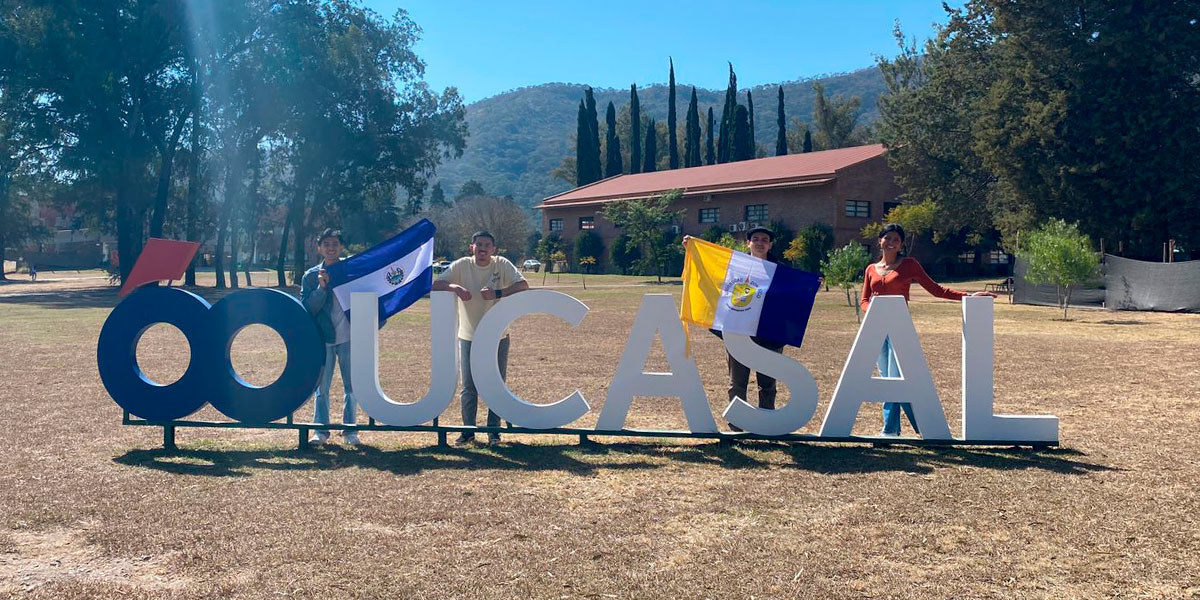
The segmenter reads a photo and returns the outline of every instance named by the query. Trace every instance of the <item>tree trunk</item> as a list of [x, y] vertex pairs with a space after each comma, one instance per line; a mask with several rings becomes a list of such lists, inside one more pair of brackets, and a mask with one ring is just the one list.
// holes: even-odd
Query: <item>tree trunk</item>
[[7, 278], [4, 269], [6, 258], [6, 237], [2, 227], [0, 227], [0, 281], [7, 281]]
[[288, 245], [288, 238], [292, 223], [292, 219], [289, 210], [289, 213], [285, 219], [281, 234], [281, 241], [276, 263], [277, 277], [277, 283], [278, 287], [286, 287], [287, 283], [285, 274], [286, 262], [286, 256]]
[[325, 200], [323, 197], [315, 196], [313, 205], [306, 218], [302, 218], [296, 221], [298, 227], [295, 232], [294, 245], [295, 250], [294, 265], [294, 282], [300, 281], [301, 276], [305, 268], [305, 246], [307, 231], [309, 231], [313, 222], [318, 220], [324, 209]]
[[214, 252], [214, 263], [215, 287], [219, 289], [226, 288], [224, 272], [224, 250], [226, 234], [229, 219], [228, 212], [230, 208], [227, 195], [224, 203], [223, 202], [218, 219], [217, 228], [217, 235]]
[[159, 179], [151, 217], [149, 235], [151, 237], [161, 238], [167, 207], [174, 164], [174, 158], [177, 152], [177, 148], [184, 124], [187, 120], [187, 115], [180, 117], [170, 138], [160, 152], [161, 157], [159, 172]]
[[240, 237], [239, 220], [236, 215], [232, 215], [230, 221], [230, 260], [228, 268], [231, 289], [239, 289], [238, 265], [240, 250]]
[[[190, 148], [191, 154], [188, 166], [188, 184], [185, 231], [187, 241], [199, 242], [198, 227], [198, 205], [200, 189], [199, 169], [202, 153], [200, 146], [200, 135], [201, 131], [200, 122], [198, 65], [193, 61], [193, 69], [192, 88], [194, 107], [191, 117]], [[196, 286], [195, 271], [198, 257], [202, 254], [198, 251], [188, 266], [185, 277], [185, 285]]]

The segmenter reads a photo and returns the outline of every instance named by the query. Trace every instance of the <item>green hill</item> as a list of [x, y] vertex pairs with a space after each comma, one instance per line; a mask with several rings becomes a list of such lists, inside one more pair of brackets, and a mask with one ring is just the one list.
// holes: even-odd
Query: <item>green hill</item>
[[[533, 206], [547, 196], [570, 189], [568, 185], [551, 177], [550, 171], [559, 166], [564, 157], [575, 155], [571, 139], [576, 129], [576, 111], [585, 86], [581, 84], [550, 83], [513, 90], [466, 106], [470, 136], [463, 156], [440, 166], [435, 180], [440, 180], [448, 196], [454, 196], [466, 180], [475, 179], [492, 195], [511, 195], [523, 206]], [[815, 81], [822, 83], [828, 96], [860, 96], [863, 101], [863, 122], [871, 122], [876, 116], [876, 99], [883, 90], [883, 83], [877, 68], [868, 68], [845, 74], [783, 83], [786, 115], [810, 122], [815, 94], [811, 84]], [[755, 103], [756, 141], [772, 155], [776, 138], [776, 84], [752, 87]], [[638, 88], [643, 115], [666, 122], [668, 89], [665, 83]], [[604, 108], [611, 100], [618, 109], [629, 102], [629, 89], [596, 89], [594, 93], [602, 122]], [[697, 93], [702, 116], [710, 105], [719, 120], [725, 90], [697, 89]], [[678, 118], [683, 122], [690, 97], [691, 85], [680, 82], [677, 86]], [[745, 103], [744, 89], [738, 101]], [[623, 145], [629, 142], [622, 131]]]

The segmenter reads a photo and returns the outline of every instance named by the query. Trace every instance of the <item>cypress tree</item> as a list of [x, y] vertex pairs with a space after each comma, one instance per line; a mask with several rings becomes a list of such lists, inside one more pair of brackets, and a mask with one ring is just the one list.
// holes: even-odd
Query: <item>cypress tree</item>
[[753, 150], [751, 158], [755, 157], [757, 153], [757, 147], [755, 133], [755, 114], [752, 95], [752, 92], [748, 89], [747, 94], [748, 103], [747, 108], [749, 115], [749, 131], [751, 148]]
[[694, 86], [693, 88], [685, 120], [685, 140], [684, 167], [693, 167], [702, 165], [700, 145], [701, 141], [697, 94]]
[[786, 123], [784, 105], [784, 94], [782, 86], [778, 86], [777, 124], [778, 128], [776, 150], [776, 156], [782, 156], [787, 154]]
[[585, 107], [587, 111], [586, 120], [589, 130], [590, 138], [588, 148], [589, 169], [594, 175], [593, 181], [598, 180], [602, 177], [603, 171], [600, 154], [600, 144], [598, 120], [598, 115], [592, 87], [585, 87]]
[[631, 129], [631, 138], [630, 147], [631, 153], [630, 172], [635, 174], [640, 172], [642, 165], [642, 153], [641, 120], [640, 106], [636, 88], [636, 84], [631, 84], [631, 91], [630, 109]]
[[729, 162], [733, 162], [751, 159], [755, 156], [754, 149], [752, 145], [752, 136], [749, 122], [748, 111], [745, 106], [738, 105], [735, 109], [734, 123], [732, 129], [732, 146]]
[[711, 165], [716, 164], [714, 144], [714, 112], [710, 105], [707, 112], [706, 150], [705, 155], [705, 165]]
[[736, 99], [736, 92], [737, 88], [736, 77], [731, 63], [729, 63], [729, 80], [720, 124], [717, 153], [717, 163], [729, 162], [732, 151], [732, 127], [737, 105]]
[[656, 171], [657, 161], [656, 125], [654, 120], [650, 119], [647, 126], [644, 158], [644, 162], [642, 172], [648, 173]]
[[669, 169], [678, 169], [680, 165], [677, 138], [676, 90], [674, 69], [673, 68], [673, 60], [670, 59], [669, 83], [668, 118]]
[[440, 181], [433, 186], [430, 196], [429, 202], [431, 207], [440, 206], [449, 206], [450, 203], [446, 200], [444, 189]]
[[811, 134], [811, 130], [806, 130], [803, 143], [803, 152], [805, 153], [812, 152], [813, 148], [812, 138]]
[[616, 131], [616, 112], [613, 103], [609, 102], [606, 112], [606, 117], [607, 133], [606, 138], [607, 150], [605, 170], [605, 177], [611, 177], [622, 174], [623, 169], [619, 138]]
[[576, 143], [576, 186], [582, 186], [596, 181], [594, 174], [589, 172], [590, 164], [588, 158], [589, 152], [588, 148], [591, 138], [590, 130], [586, 121], [587, 112], [583, 101], [581, 100], [578, 107]]

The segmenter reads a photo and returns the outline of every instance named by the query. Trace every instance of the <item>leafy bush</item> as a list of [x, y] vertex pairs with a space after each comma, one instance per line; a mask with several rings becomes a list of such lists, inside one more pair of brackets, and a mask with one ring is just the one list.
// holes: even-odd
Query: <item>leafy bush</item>
[[853, 297], [852, 291], [857, 283], [861, 282], [865, 270], [871, 259], [865, 247], [860, 244], [852, 242], [830, 253], [828, 260], [822, 263], [821, 271], [829, 285], [842, 288], [845, 292], [848, 305], [854, 307], [856, 312], [856, 318], [861, 319], [859, 304]]
[[1063, 319], [1066, 319], [1071, 294], [1074, 287], [1098, 276], [1099, 256], [1093, 251], [1090, 238], [1079, 231], [1075, 224], [1068, 224], [1060, 219], [1052, 219], [1026, 237], [1016, 254], [1030, 265], [1024, 279], [1035, 284], [1046, 283], [1056, 285], [1059, 305], [1063, 310]]

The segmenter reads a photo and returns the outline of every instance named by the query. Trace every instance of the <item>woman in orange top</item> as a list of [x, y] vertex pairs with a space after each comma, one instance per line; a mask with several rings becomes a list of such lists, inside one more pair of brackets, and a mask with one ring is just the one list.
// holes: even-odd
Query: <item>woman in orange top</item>
[[[881, 232], [878, 241], [881, 252], [881, 261], [866, 266], [861, 303], [862, 311], [866, 311], [874, 295], [901, 295], [908, 301], [910, 285], [915, 281], [933, 296], [950, 300], [959, 300], [968, 295], [996, 297], [995, 293], [985, 292], [968, 293], [941, 286], [933, 281], [915, 259], [902, 256], [905, 233], [902, 227], [896, 224], [887, 224]], [[919, 434], [910, 403], [889, 403], [883, 405], [883, 428], [881, 434], [891, 436], [899, 435], [901, 427], [900, 411], [903, 410], [915, 432]], [[890, 341], [885, 339], [877, 364], [882, 377], [900, 377], [900, 371]]]

